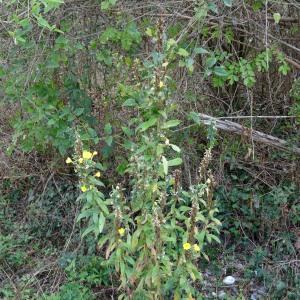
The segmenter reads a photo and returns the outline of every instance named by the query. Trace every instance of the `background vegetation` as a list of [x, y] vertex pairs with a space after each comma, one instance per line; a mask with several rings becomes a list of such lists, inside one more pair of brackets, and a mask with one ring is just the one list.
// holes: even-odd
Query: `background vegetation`
[[[300, 68], [300, 3], [296, 0], [168, 0], [164, 1], [104, 0], [0, 0], [0, 294], [1, 299], [268, 299], [300, 299], [299, 260], [300, 238], [299, 223], [300, 204], [299, 200]], [[227, 276], [234, 276], [235, 284], [228, 285], [222, 281]]]

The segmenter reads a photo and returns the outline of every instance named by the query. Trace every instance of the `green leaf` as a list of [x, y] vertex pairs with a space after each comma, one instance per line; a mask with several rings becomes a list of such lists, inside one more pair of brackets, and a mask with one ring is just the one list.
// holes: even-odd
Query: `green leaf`
[[210, 68], [214, 66], [216, 64], [217, 60], [214, 56], [209, 58], [208, 58], [206, 62], [207, 67]]
[[123, 104], [123, 106], [130, 107], [138, 106], [137, 105], [137, 101], [136, 103], [135, 99], [130, 98], [126, 100]]
[[99, 218], [98, 225], [99, 233], [103, 233], [102, 232], [104, 228], [105, 222], [105, 218], [103, 214], [104, 213], [101, 213]]
[[210, 52], [205, 49], [201, 47], [198, 47], [194, 49], [194, 53], [197, 54], [207, 54]]
[[136, 131], [140, 131], [143, 132], [147, 130], [149, 128], [153, 126], [157, 123], [157, 117], [153, 117], [148, 120], [149, 121], [144, 122], [137, 127]]
[[188, 57], [189, 55], [188, 51], [183, 48], [181, 48], [178, 50], [178, 54], [183, 57]]
[[151, 28], [148, 27], [145, 32], [147, 36], [148, 35], [150, 37], [154, 36], [153, 35], [153, 32]]
[[199, 5], [199, 6], [195, 8], [195, 19], [198, 21], [204, 20], [207, 15], [208, 10], [208, 6], [206, 5]]
[[132, 236], [131, 243], [131, 248], [133, 251], [137, 248], [139, 240], [140, 232], [141, 234], [141, 229], [137, 229], [133, 234]]
[[195, 71], [194, 70], [194, 60], [192, 58], [188, 58], [187, 60], [186, 58], [185, 64], [186, 68], [191, 72]]
[[218, 12], [218, 8], [216, 4], [212, 2], [208, 3], [208, 9], [217, 14]]
[[117, 2], [117, 0], [104, 0], [106, 1], [102, 1], [101, 4], [101, 9], [103, 10], [107, 10], [114, 6]]
[[48, 0], [45, 2], [52, 4], [63, 4], [64, 2], [64, 0]]
[[276, 24], [279, 24], [281, 17], [280, 13], [274, 13], [273, 16], [273, 18]]
[[199, 125], [201, 124], [201, 120], [199, 114], [193, 111], [192, 110], [188, 116], [189, 119], [195, 122], [195, 123]]
[[57, 8], [62, 4], [65, 2], [62, 0], [44, 0], [43, 3], [45, 6], [45, 13], [47, 13], [51, 10]]
[[168, 162], [166, 158], [164, 157], [166, 156], [162, 156], [162, 161], [163, 165], [164, 173], [166, 176], [168, 173]]
[[181, 150], [177, 145], [171, 144], [170, 143], [171, 148], [175, 151], [179, 153], [181, 152]]
[[203, 244], [206, 233], [206, 232], [207, 231], [203, 230], [201, 232], [196, 235], [196, 237], [198, 241], [200, 244], [201, 246]]
[[0, 78], [3, 78], [5, 76], [5, 72], [4, 68], [0, 66]]
[[112, 55], [108, 52], [110, 51], [104, 50], [101, 51], [97, 52], [96, 55], [96, 59], [101, 62], [105, 62], [103, 63], [107, 65], [107, 66], [111, 66], [113, 62], [113, 60]]
[[89, 226], [89, 228], [88, 226], [84, 232], [83, 231], [82, 238], [89, 234], [90, 233], [94, 231], [94, 232], [98, 229], [94, 226]]
[[131, 137], [133, 134], [133, 132], [130, 128], [123, 126], [121, 127], [123, 132], [129, 137]]
[[112, 127], [110, 123], [106, 123], [104, 129], [104, 133], [107, 135], [111, 135], [112, 133]]
[[102, 236], [98, 242], [99, 249], [100, 248], [104, 247], [103, 246], [107, 241], [109, 239], [108, 236]]
[[100, 208], [103, 212], [105, 215], [109, 215], [109, 211], [107, 207], [105, 202], [98, 198], [96, 198], [96, 201]]
[[280, 66], [278, 70], [281, 74], [286, 75], [287, 75], [290, 70], [290, 67], [286, 64], [284, 64]]
[[228, 73], [223, 66], [217, 66], [215, 67], [214, 67], [213, 71], [215, 75], [222, 77], [227, 77], [228, 75]]
[[41, 16], [37, 16], [36, 18], [39, 25], [42, 27], [49, 29], [51, 32], [55, 27], [56, 26], [51, 26], [46, 19], [45, 19]]
[[173, 127], [174, 127], [180, 124], [182, 122], [179, 120], [172, 120], [165, 122], [162, 126], [163, 129], [167, 129]]
[[169, 167], [181, 165], [182, 163], [182, 159], [180, 158], [177, 158], [173, 159], [169, 161], [168, 160], [168, 165]]
[[105, 141], [109, 147], [110, 146], [111, 146], [113, 141], [113, 137], [112, 136], [108, 136], [106, 138], [105, 136]]
[[78, 116], [82, 115], [84, 111], [84, 108], [77, 108], [74, 112], [75, 115]]
[[78, 215], [77, 219], [77, 223], [78, 222], [82, 219], [88, 218], [92, 216], [96, 211], [95, 209], [88, 209], [83, 211]]
[[224, 5], [228, 7], [231, 7], [233, 2], [233, 0], [223, 0]]
[[169, 49], [173, 46], [176, 45], [176, 41], [172, 38], [168, 40], [167, 43], [167, 49]]
[[164, 151], [164, 144], [158, 144], [157, 146], [156, 153], [159, 157]]
[[221, 243], [220, 239], [216, 236], [212, 234], [209, 234], [210, 238], [216, 241], [217, 243]]

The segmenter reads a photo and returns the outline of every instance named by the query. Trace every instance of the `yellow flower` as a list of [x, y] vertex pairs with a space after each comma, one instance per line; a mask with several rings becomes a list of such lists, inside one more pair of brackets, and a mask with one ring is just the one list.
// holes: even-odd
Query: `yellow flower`
[[184, 243], [183, 246], [184, 250], [189, 250], [191, 248], [191, 244], [187, 242], [188, 243]]
[[193, 248], [195, 252], [200, 252], [200, 249], [199, 245], [195, 244], [194, 243]]
[[93, 176], [98, 177], [102, 176], [101, 175], [101, 174], [102, 173], [98, 172]]
[[72, 163], [72, 160], [69, 156], [66, 160], [67, 165], [68, 164]]
[[99, 152], [95, 151], [93, 152], [93, 156], [97, 155], [98, 153]]
[[165, 68], [167, 67], [169, 63], [167, 62], [165, 62], [161, 65]]
[[125, 229], [124, 228], [120, 228], [119, 227], [118, 232], [120, 236], [124, 236], [125, 232]]
[[86, 186], [84, 184], [82, 187], [81, 185], [81, 190], [82, 192], [86, 192], [88, 190]]
[[78, 160], [80, 164], [83, 163], [83, 158], [79, 158], [79, 160]]
[[164, 87], [164, 85], [163, 81], [161, 81], [160, 80], [159, 85], [160, 88]]
[[84, 150], [82, 154], [83, 159], [91, 159], [93, 155], [91, 152], [87, 151]]

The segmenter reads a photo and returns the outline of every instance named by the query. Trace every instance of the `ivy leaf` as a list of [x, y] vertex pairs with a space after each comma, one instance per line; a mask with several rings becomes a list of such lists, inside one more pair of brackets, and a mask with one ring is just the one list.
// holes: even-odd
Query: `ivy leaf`
[[233, 0], [223, 0], [224, 5], [228, 7], [232, 7]]

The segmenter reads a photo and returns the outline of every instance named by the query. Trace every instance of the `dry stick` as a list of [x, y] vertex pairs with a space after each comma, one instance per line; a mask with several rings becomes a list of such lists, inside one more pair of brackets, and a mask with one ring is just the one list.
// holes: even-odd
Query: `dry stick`
[[233, 119], [249, 119], [253, 118], [258, 119], [294, 119], [298, 117], [296, 116], [278, 116], [260, 115], [255, 115], [251, 116], [235, 116], [219, 117], [215, 118], [220, 120]]
[[295, 154], [300, 155], [300, 148], [296, 146], [289, 146], [289, 143], [286, 141], [259, 131], [252, 130], [237, 123], [226, 120], [221, 120], [210, 116], [205, 114], [199, 113], [200, 120], [206, 125], [210, 125], [214, 121], [216, 128], [237, 134], [248, 136], [252, 136], [253, 140], [259, 142], [284, 150], [293, 152]]

